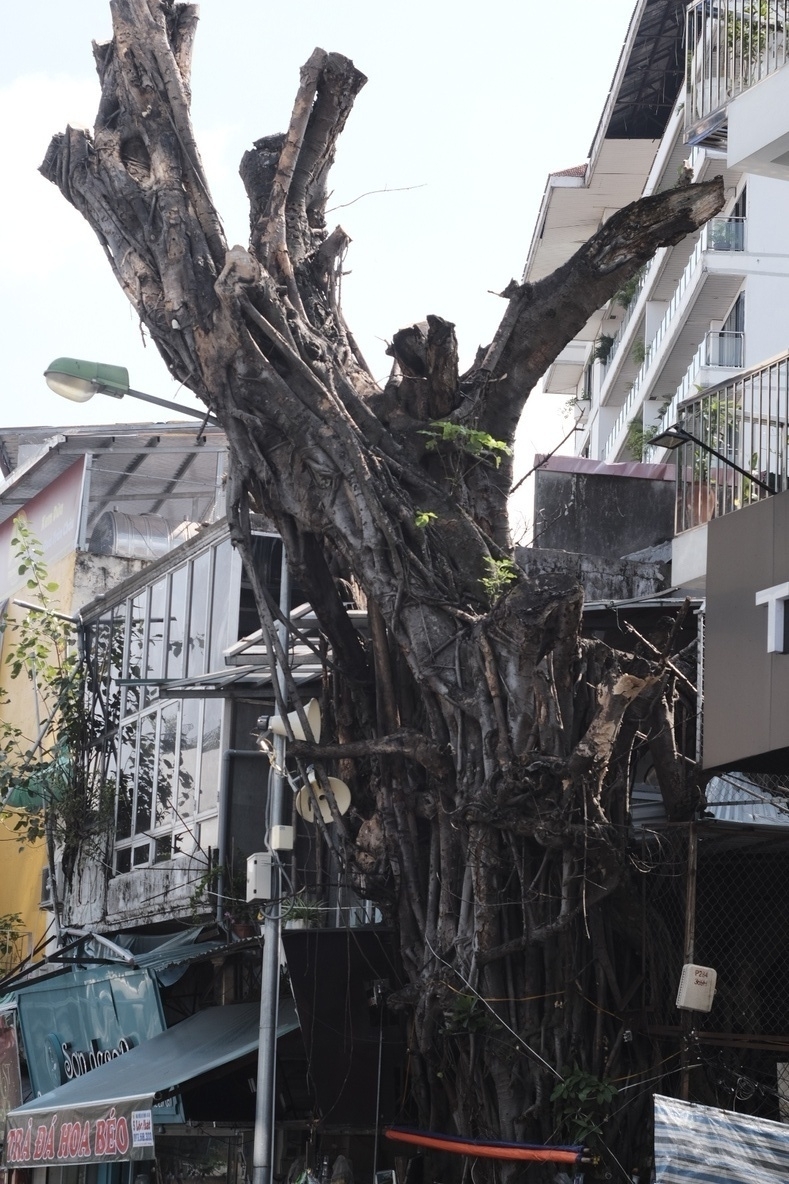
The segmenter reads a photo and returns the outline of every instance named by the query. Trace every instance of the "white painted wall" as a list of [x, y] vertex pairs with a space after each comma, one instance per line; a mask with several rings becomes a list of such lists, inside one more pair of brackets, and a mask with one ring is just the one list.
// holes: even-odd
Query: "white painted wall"
[[[775, 355], [789, 349], [789, 281], [786, 277], [757, 275], [748, 277], [745, 282], [745, 364], [747, 368], [757, 365]], [[789, 191], [786, 199], [789, 206]]]
[[[762, 254], [789, 256], [789, 172], [786, 180], [778, 180], [774, 178], [748, 174], [746, 181], [747, 193], [747, 215], [746, 246], [749, 254], [758, 256]], [[785, 114], [789, 122], [789, 109]]]
[[730, 102], [727, 109], [728, 127], [727, 159], [729, 168], [742, 168], [750, 172], [755, 169], [762, 173], [789, 178], [789, 66], [785, 66], [775, 74], [759, 83]]

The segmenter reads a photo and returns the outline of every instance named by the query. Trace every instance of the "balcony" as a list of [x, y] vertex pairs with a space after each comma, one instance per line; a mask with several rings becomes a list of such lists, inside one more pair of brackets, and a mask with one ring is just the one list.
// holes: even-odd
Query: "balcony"
[[743, 368], [745, 351], [744, 333], [739, 332], [724, 332], [710, 330], [705, 336], [674, 395], [661, 414], [659, 423], [666, 426], [677, 422], [680, 405], [699, 392], [699, 388], [714, 385], [733, 377], [734, 373], [720, 373], [720, 371], [736, 371]]
[[[789, 448], [787, 395], [789, 391], [789, 353], [705, 391], [679, 408], [678, 421], [689, 433], [777, 492], [789, 488]], [[748, 477], [689, 441], [675, 449], [677, 468], [677, 535], [702, 525], [714, 517], [733, 511], [769, 495]]]
[[610, 462], [615, 459], [624, 442], [627, 427], [636, 409], [643, 401], [674, 346], [674, 342], [691, 306], [697, 303], [698, 294], [705, 281], [707, 271], [718, 271], [723, 275], [733, 270], [726, 266], [711, 268], [708, 262], [709, 254], [721, 256], [744, 253], [746, 246], [746, 220], [742, 218], [715, 218], [705, 225], [677, 283], [662, 319], [651, 341], [645, 348], [645, 356], [603, 450], [603, 459]]
[[728, 105], [737, 97], [777, 72], [787, 63], [786, 26], [789, 19], [789, 0], [702, 0], [694, 0], [687, 7], [686, 44], [687, 50], [685, 121], [685, 139], [689, 144], [724, 137]]

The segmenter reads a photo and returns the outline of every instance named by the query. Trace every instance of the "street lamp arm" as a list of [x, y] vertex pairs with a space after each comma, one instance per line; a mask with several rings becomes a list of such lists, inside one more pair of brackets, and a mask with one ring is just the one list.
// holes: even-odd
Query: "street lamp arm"
[[748, 479], [768, 494], [772, 495], [776, 492], [771, 486], [712, 447], [693, 435], [684, 428], [680, 428], [687, 441], [693, 443], [707, 452]]
[[214, 416], [207, 412], [201, 411], [197, 408], [185, 407], [173, 401], [166, 400], [146, 393], [140, 392], [130, 388], [126, 393], [130, 396], [180, 413], [191, 417], [198, 418], [209, 424], [219, 426], [219, 422]]
[[675, 449], [683, 443], [692, 443], [714, 457], [746, 478], [762, 490], [771, 495], [776, 492], [771, 486], [690, 432], [682, 425], [675, 423], [657, 434], [650, 442], [652, 447]]

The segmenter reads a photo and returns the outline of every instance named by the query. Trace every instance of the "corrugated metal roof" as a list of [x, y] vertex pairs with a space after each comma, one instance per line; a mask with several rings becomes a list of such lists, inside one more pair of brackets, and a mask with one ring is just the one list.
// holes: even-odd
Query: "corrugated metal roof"
[[159, 513], [175, 521], [204, 521], [213, 517], [224, 470], [225, 439], [224, 432], [208, 425], [198, 438], [198, 424], [155, 423], [101, 427], [20, 429], [0, 433], [0, 439], [17, 466], [0, 484], [0, 523], [5, 522], [85, 454], [91, 456], [88, 533], [99, 516], [109, 508], [133, 515]]
[[[739, 824], [788, 827], [789, 823], [789, 797], [784, 798], [757, 785], [743, 773], [731, 772], [711, 778], [706, 788], [707, 812], [717, 821]], [[789, 796], [789, 785], [786, 790]]]

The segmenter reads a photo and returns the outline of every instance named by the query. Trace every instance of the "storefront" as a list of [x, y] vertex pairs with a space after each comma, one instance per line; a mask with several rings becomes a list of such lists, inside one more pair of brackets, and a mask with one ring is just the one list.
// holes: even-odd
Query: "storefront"
[[[34, 1184], [123, 1184], [155, 1174], [160, 1180], [202, 1176], [232, 1184], [242, 1178], [245, 1155], [249, 1154], [254, 1117], [254, 1088], [260, 1005], [254, 1001], [193, 1009], [212, 974], [222, 974], [229, 952], [240, 948], [216, 941], [198, 942], [199, 930], [180, 934], [148, 952], [119, 960], [86, 955], [83, 947], [76, 951], [80, 962], [21, 987], [5, 1024], [20, 1039], [26, 1070], [25, 1104], [16, 1090], [8, 1093], [4, 1163], [6, 1169], [34, 1169]], [[278, 1033], [299, 1040], [295, 1006], [288, 998], [281, 1000]], [[108, 942], [119, 955], [124, 950]]]
[[[259, 1006], [256, 1002], [208, 1008], [119, 1055], [111, 1058], [8, 1113], [6, 1125], [5, 1163], [8, 1168], [33, 1168], [130, 1163], [124, 1179], [135, 1179], [138, 1162], [157, 1158], [157, 1140], [167, 1133], [167, 1125], [180, 1120], [184, 1110], [182, 1094], [222, 1076], [222, 1069], [230, 1070], [256, 1058], [259, 1026]], [[279, 1036], [298, 1027], [293, 1005], [286, 999], [280, 1009]]]

